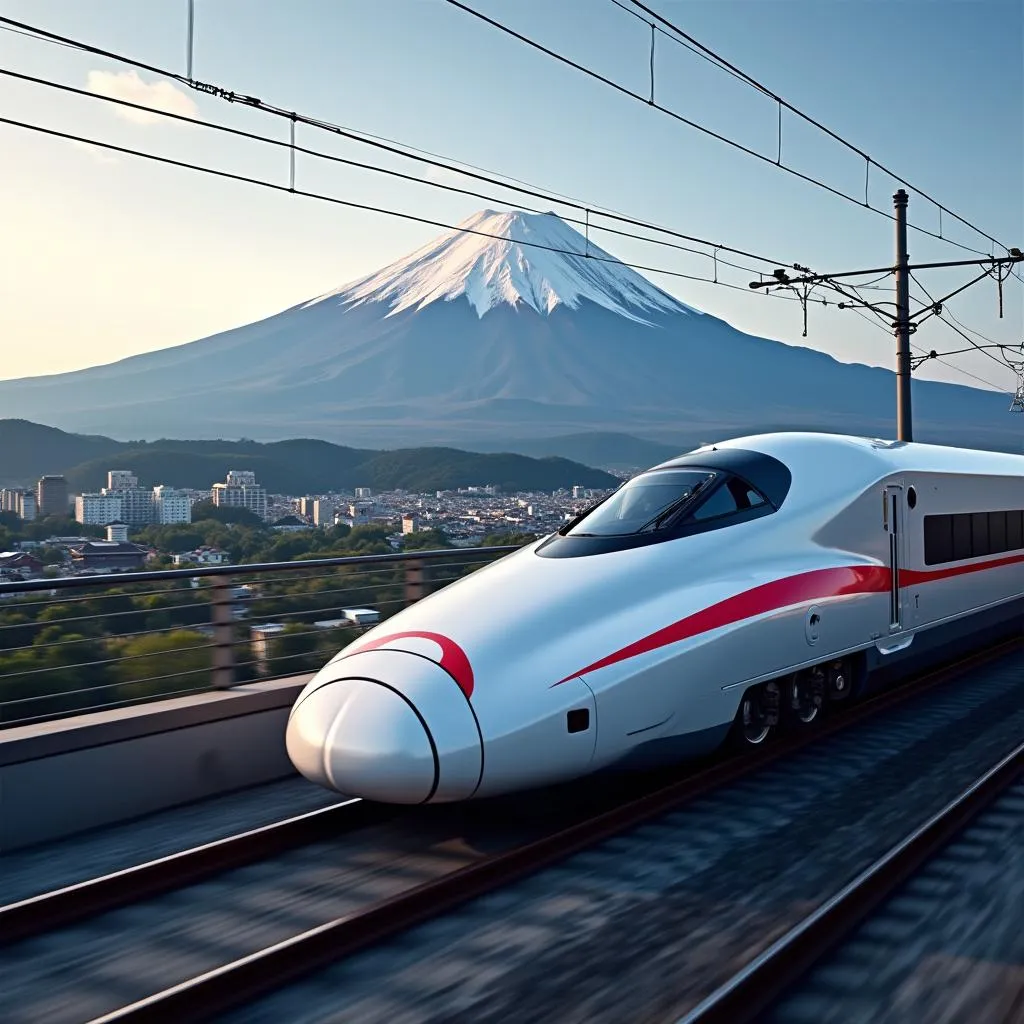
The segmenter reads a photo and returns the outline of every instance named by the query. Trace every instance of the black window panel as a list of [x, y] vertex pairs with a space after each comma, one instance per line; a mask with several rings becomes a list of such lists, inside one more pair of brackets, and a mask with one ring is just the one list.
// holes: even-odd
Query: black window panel
[[1012, 551], [1024, 548], [1024, 511], [1020, 510], [1007, 512], [1007, 549]]
[[972, 526], [970, 514], [957, 514], [952, 516], [953, 534], [953, 560], [967, 559], [972, 557]]
[[721, 486], [716, 490], [694, 511], [692, 518], [698, 521], [731, 514], [738, 511], [737, 500], [729, 486]]
[[1005, 511], [994, 511], [988, 514], [989, 549], [992, 554], [1001, 553], [1007, 551], [1007, 515]]
[[971, 513], [972, 527], [972, 557], [984, 556], [991, 553], [988, 522], [988, 513], [984, 512]]
[[924, 517], [924, 532], [925, 564], [932, 565], [952, 561], [953, 557], [952, 515], [930, 515]]

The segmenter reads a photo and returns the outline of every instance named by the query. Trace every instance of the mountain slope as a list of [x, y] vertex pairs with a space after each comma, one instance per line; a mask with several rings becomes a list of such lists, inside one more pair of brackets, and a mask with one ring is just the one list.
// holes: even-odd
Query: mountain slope
[[[402, 488], [423, 492], [495, 483], [507, 491], [531, 490], [550, 491], [578, 484], [596, 488], [616, 487], [619, 480], [605, 472], [563, 458], [531, 458], [518, 454], [500, 453], [484, 454], [445, 448], [420, 448], [395, 451], [378, 451], [349, 448], [311, 439], [295, 439], [265, 444], [249, 441], [194, 441], [118, 442], [108, 438], [86, 438], [22, 421], [0, 420], [0, 479], [12, 485], [29, 486], [41, 474], [37, 466], [47, 459], [48, 471], [66, 474], [71, 492], [99, 490], [105, 483], [109, 468], [126, 468], [135, 472], [144, 487], [162, 483], [172, 486], [206, 489], [232, 469], [251, 469], [270, 492], [296, 495], [344, 490], [364, 485], [376, 489]], [[27, 436], [33, 433], [46, 443], [38, 449]], [[19, 448], [7, 442], [16, 436], [22, 442]], [[93, 457], [81, 461], [83, 450]], [[99, 457], [92, 454], [98, 447], [104, 452]]]
[[[885, 436], [894, 432], [895, 381], [890, 370], [842, 363], [818, 351], [753, 337], [676, 300], [603, 252], [553, 215], [483, 211], [463, 223], [463, 232], [450, 233], [377, 273], [263, 320], [209, 338], [70, 374], [0, 383], [0, 407], [6, 415], [43, 418], [67, 429], [151, 438], [165, 436], [321, 437], [357, 447], [402, 447], [423, 443], [502, 447], [510, 436], [524, 440], [593, 431], [704, 439], [780, 426], [813, 428]], [[922, 440], [993, 447], [1013, 442], [1016, 424], [1002, 395], [960, 386], [914, 381], [916, 435]]]
[[124, 444], [107, 437], [70, 434], [56, 428], [22, 419], [2, 419], [0, 423], [0, 486], [9, 485], [13, 486], [34, 481], [44, 474], [60, 474], [69, 467], [88, 460], [115, 456]]
[[[538, 439], [515, 439], [505, 442], [503, 446], [506, 450], [537, 458], [557, 456], [605, 469], [632, 469], [651, 466], [667, 460], [683, 452], [699, 446], [699, 442], [672, 445], [620, 433], [608, 432], [594, 432], [563, 435]], [[496, 451], [499, 442], [475, 446], [476, 450], [485, 452]]]
[[550, 313], [561, 304], [575, 310], [585, 300], [642, 323], [641, 311], [696, 313], [585, 238], [554, 215], [484, 210], [460, 224], [462, 231], [441, 237], [378, 272], [312, 301], [309, 305], [333, 299], [346, 303], [382, 302], [388, 304], [390, 316], [408, 309], [421, 310], [434, 302], [465, 297], [479, 317], [503, 303], [517, 308], [521, 303], [540, 313]]

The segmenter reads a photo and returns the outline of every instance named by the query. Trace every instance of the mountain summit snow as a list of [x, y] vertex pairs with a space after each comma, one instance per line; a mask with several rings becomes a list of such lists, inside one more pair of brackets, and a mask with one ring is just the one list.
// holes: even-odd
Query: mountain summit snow
[[[363, 447], [438, 445], [505, 447], [512, 440], [598, 431], [620, 431], [690, 443], [782, 427], [825, 429], [883, 437], [892, 435], [895, 387], [890, 370], [840, 363], [824, 353], [742, 333], [722, 320], [683, 304], [586, 239], [554, 214], [485, 211], [388, 267], [320, 297], [217, 335], [72, 373], [0, 382], [0, 415], [46, 422], [71, 431], [128, 437], [320, 438]], [[913, 383], [917, 433], [922, 439], [976, 445], [1017, 443], [1006, 395], [918, 380]]]
[[584, 299], [630, 319], [649, 324], [648, 313], [699, 313], [667, 294], [602, 249], [552, 213], [499, 212], [485, 209], [462, 222], [457, 228], [377, 272], [319, 297], [307, 305], [335, 299], [344, 304], [387, 302], [390, 316], [411, 309], [419, 310], [437, 301], [452, 301], [465, 296], [480, 318], [501, 303], [516, 307], [521, 303], [546, 316], [560, 305], [576, 310]]

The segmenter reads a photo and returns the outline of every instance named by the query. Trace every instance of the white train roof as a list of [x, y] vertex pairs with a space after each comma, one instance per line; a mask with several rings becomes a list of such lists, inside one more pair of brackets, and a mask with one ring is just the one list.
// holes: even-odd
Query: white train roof
[[697, 454], [714, 449], [742, 449], [764, 453], [780, 460], [796, 475], [809, 470], [819, 473], [829, 468], [839, 468], [846, 472], [858, 473], [861, 468], [869, 474], [873, 466], [880, 475], [902, 471], [1011, 475], [1024, 475], [1024, 455], [835, 434], [793, 431], [744, 436], [701, 447], [691, 454]]

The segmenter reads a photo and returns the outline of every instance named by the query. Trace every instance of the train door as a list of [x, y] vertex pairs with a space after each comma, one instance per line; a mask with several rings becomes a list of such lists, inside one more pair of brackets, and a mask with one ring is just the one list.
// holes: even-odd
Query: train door
[[890, 485], [885, 488], [884, 497], [883, 524], [888, 536], [888, 552], [890, 575], [889, 602], [889, 634], [897, 634], [903, 631], [906, 625], [901, 589], [901, 575], [906, 555], [903, 504], [903, 487], [899, 485]]

